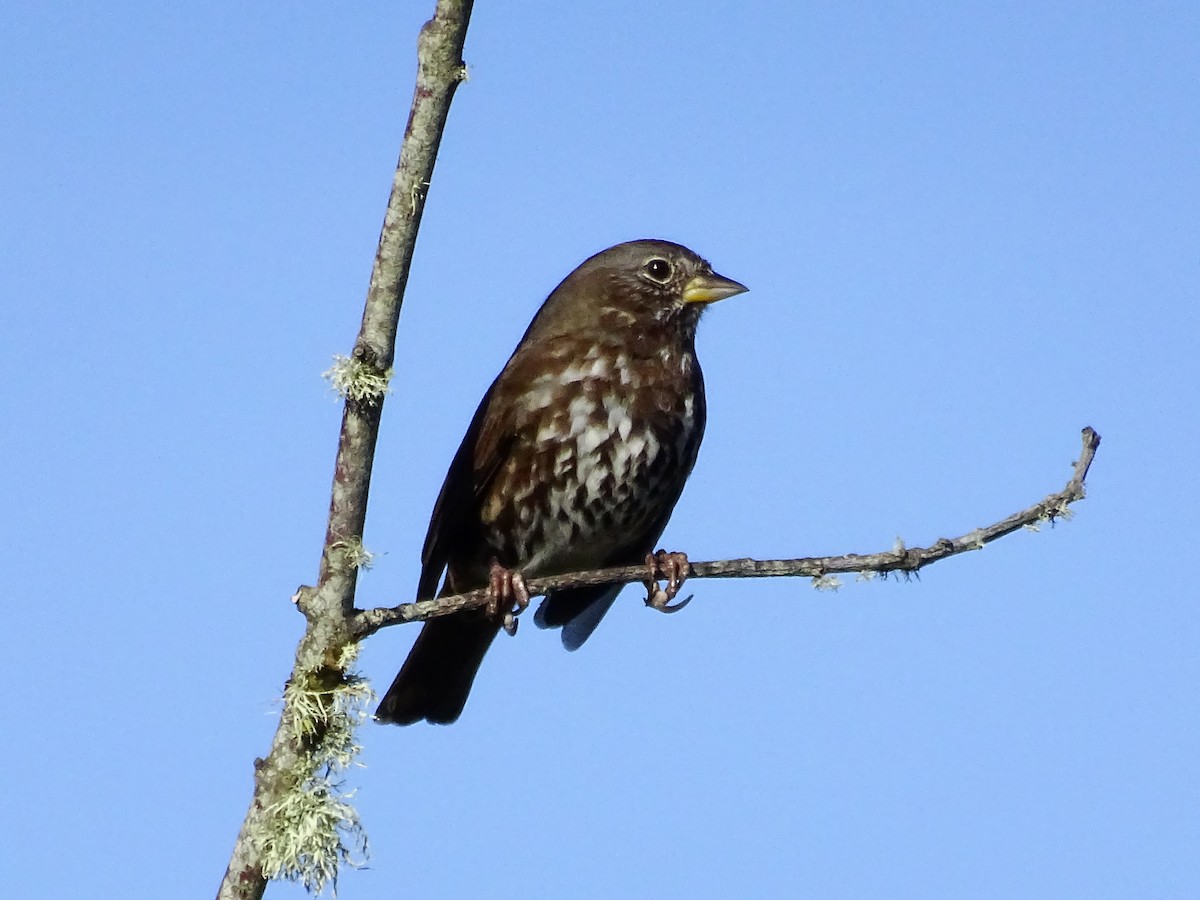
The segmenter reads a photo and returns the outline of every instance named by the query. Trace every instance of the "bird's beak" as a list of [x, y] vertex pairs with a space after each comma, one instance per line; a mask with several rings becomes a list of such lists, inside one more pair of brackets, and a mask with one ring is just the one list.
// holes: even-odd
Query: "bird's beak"
[[695, 275], [685, 284], [682, 296], [684, 303], [712, 303], [746, 291], [747, 287], [738, 282], [715, 273], [710, 272]]

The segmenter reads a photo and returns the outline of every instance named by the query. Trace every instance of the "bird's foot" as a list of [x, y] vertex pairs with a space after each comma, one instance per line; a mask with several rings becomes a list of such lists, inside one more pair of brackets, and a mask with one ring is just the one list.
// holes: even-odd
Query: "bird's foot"
[[489, 599], [485, 609], [489, 616], [499, 618], [501, 626], [509, 635], [516, 635], [518, 622], [516, 617], [529, 606], [530, 595], [520, 572], [506, 568], [493, 558], [490, 568], [488, 589]]
[[[664, 613], [674, 613], [684, 608], [692, 600], [691, 595], [676, 604], [672, 602], [686, 579], [691, 566], [685, 553], [659, 550], [646, 556], [646, 564], [648, 571], [646, 583], [648, 594], [645, 601], [647, 605]], [[665, 589], [659, 585], [659, 579], [666, 579], [667, 583]]]

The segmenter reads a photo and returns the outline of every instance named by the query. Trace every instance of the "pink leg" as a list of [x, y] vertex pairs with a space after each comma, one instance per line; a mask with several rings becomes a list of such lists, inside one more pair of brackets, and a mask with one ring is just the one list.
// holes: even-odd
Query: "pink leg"
[[485, 609], [489, 616], [500, 617], [501, 626], [509, 635], [515, 635], [518, 623], [515, 617], [529, 606], [530, 596], [520, 572], [505, 568], [494, 558], [491, 563], [489, 577], [489, 601]]
[[[687, 555], [681, 552], [668, 552], [660, 550], [646, 556], [648, 575], [646, 582], [648, 593], [646, 604], [664, 613], [674, 613], [685, 607], [692, 598], [688, 597], [678, 603], [671, 603], [686, 579], [690, 566]], [[658, 585], [659, 578], [664, 578], [668, 581], [665, 590]]]

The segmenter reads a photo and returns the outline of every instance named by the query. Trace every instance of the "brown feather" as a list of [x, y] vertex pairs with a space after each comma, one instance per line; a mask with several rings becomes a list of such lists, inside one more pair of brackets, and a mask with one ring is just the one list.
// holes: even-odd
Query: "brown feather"
[[[705, 302], [688, 302], [699, 279], [701, 300], [713, 300], [745, 289], [713, 273], [707, 262], [679, 245], [661, 241], [637, 241], [610, 248], [585, 261], [550, 294], [480, 404], [450, 466], [433, 511], [423, 550], [418, 596], [431, 597], [445, 574], [441, 594], [485, 587], [492, 562], [530, 577], [641, 561], [659, 539], [694, 464], [705, 427], [704, 385], [694, 348], [695, 331]], [[499, 628], [499, 618], [475, 609], [427, 621], [376, 715], [380, 720], [405, 724], [416, 721], [451, 722], [459, 716], [483, 658]], [[563, 643], [573, 650], [591, 634], [618, 591], [607, 588], [555, 592], [539, 610], [535, 621], [546, 627], [564, 626]]]

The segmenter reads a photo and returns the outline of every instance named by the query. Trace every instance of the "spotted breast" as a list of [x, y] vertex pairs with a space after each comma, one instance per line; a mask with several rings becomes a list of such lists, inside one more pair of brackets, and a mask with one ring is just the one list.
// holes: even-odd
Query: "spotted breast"
[[[512, 444], [482, 503], [481, 516], [486, 530], [488, 553], [502, 560], [518, 561], [527, 576], [551, 574], [605, 565], [630, 557], [630, 544], [636, 544], [636, 559], [644, 555], [645, 534], [663, 530], [663, 510], [672, 508], [697, 455], [705, 424], [702, 375], [691, 346], [664, 346], [658, 335], [642, 334], [637, 341], [615, 341], [600, 335], [572, 335], [556, 341], [533, 361], [541, 370], [513, 406]], [[517, 355], [496, 387], [503, 391], [508, 379], [521, 382], [526, 360]], [[487, 561], [477, 556], [473, 563], [482, 566]]]

